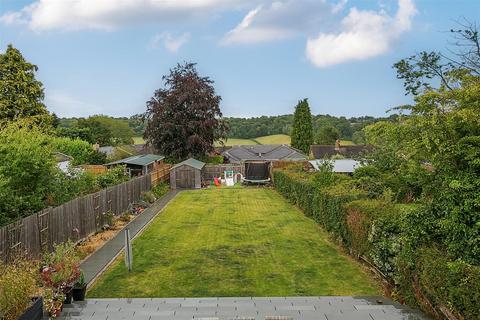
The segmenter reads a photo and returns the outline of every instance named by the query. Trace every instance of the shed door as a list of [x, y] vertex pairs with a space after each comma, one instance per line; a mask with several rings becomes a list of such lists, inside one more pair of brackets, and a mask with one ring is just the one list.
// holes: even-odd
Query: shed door
[[177, 188], [195, 188], [195, 172], [193, 168], [187, 166], [183, 166], [179, 168], [178, 168], [176, 172], [176, 184]]

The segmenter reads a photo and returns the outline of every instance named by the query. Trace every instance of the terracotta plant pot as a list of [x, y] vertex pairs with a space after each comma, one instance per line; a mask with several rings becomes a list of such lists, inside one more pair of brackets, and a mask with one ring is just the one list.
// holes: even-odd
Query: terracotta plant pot
[[33, 304], [27, 309], [25, 311], [18, 319], [19, 320], [41, 320], [43, 317], [43, 298], [41, 297], [34, 297], [36, 298], [32, 298], [32, 300]]

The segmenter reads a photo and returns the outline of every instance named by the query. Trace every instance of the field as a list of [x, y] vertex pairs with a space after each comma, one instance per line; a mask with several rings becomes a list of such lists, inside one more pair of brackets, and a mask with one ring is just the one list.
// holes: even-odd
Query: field
[[349, 140], [340, 140], [340, 144], [344, 146], [352, 145], [356, 145], [355, 144], [353, 141]]
[[273, 190], [264, 188], [222, 188], [197, 191], [185, 191], [179, 194], [133, 243], [133, 272], [127, 273], [122, 256], [100, 277], [88, 294], [89, 298], [142, 297], [184, 297], [229, 296], [300, 296], [323, 295], [379, 295], [379, 289], [368, 273], [353, 260], [339, 251], [337, 247], [329, 242], [327, 235], [315, 222], [305, 216]]
[[[258, 143], [251, 139], [244, 139], [230, 138], [225, 142], [225, 146], [244, 145], [251, 145], [258, 144]], [[215, 146], [220, 146], [220, 143], [216, 141]]]
[[[272, 135], [248, 139], [230, 138], [225, 142], [225, 146], [244, 145], [248, 145], [263, 144], [261, 145], [270, 144], [285, 144], [290, 145], [291, 139], [289, 135], [281, 134]], [[142, 137], [134, 137], [134, 144], [143, 144], [144, 142]], [[341, 145], [354, 145], [353, 141], [347, 140], [341, 140]], [[216, 142], [214, 146], [220, 146], [220, 142]]]
[[290, 136], [283, 134], [280, 134], [276, 135], [272, 135], [260, 137], [253, 139], [256, 141], [260, 144], [285, 144], [290, 145], [291, 141], [291, 140]]

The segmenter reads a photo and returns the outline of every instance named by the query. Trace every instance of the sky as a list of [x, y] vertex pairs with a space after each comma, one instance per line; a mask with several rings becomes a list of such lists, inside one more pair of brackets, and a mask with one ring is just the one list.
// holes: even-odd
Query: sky
[[402, 83], [391, 66], [399, 60], [424, 50], [446, 51], [448, 42], [448, 30], [457, 26], [457, 20], [466, 19], [480, 23], [480, 0], [151, 0], [0, 0], [0, 51], [4, 51], [9, 43], [19, 49], [27, 60], [39, 66], [37, 77], [44, 84], [47, 108], [61, 117], [82, 117], [94, 114], [105, 114], [113, 116], [127, 116], [145, 112], [146, 104], [155, 90], [163, 86], [162, 77], [179, 62], [196, 62], [199, 73], [214, 80], [217, 93], [222, 97], [221, 108], [225, 116], [249, 117], [292, 113], [298, 100], [308, 97], [312, 113], [351, 117], [364, 115], [384, 116], [389, 108], [412, 102], [411, 97], [405, 96]]

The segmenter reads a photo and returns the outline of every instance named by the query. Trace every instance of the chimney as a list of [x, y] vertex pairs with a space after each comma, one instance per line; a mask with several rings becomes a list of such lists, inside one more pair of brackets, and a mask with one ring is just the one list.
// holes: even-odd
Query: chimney
[[337, 139], [335, 143], [335, 151], [339, 152], [340, 150], [340, 146], [341, 148], [340, 144], [340, 140]]

